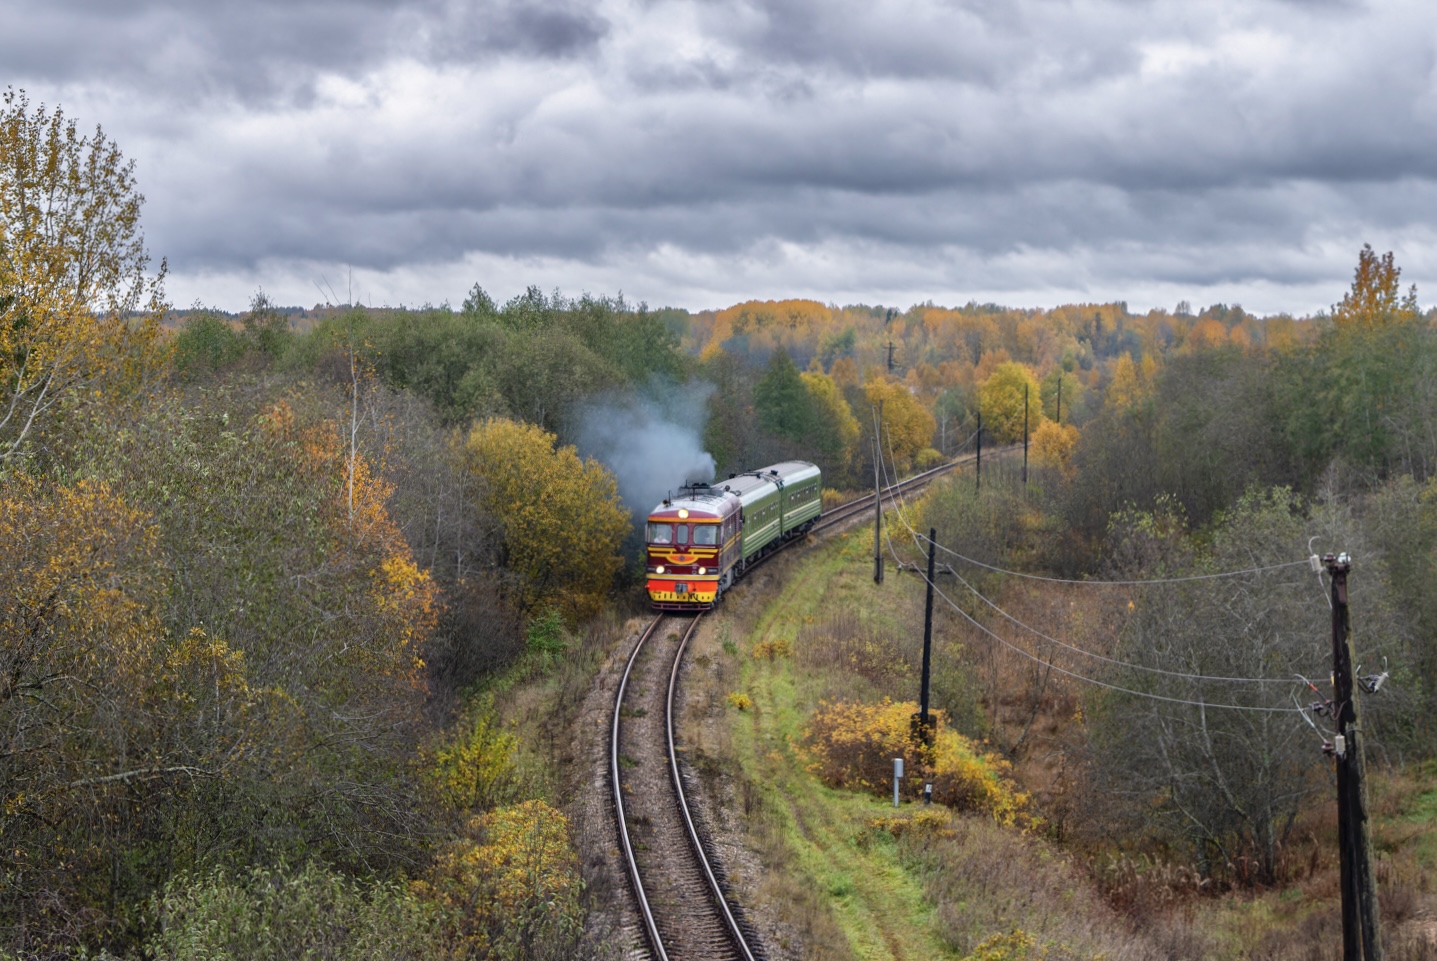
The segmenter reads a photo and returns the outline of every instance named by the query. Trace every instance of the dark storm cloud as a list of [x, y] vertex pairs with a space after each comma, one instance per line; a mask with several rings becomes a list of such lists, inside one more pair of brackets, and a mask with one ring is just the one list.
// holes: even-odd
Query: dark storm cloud
[[475, 3], [458, 0], [245, 0], [241, 2], [200, 3], [177, 0], [50, 0], [24, 12], [23, 29], [0, 31], [0, 60], [12, 74], [57, 82], [86, 78], [127, 86], [147, 95], [191, 102], [230, 97], [253, 105], [277, 98], [304, 100], [313, 95], [313, 80], [326, 73], [359, 77], [397, 56], [435, 63], [463, 62], [490, 56], [569, 57], [591, 49], [605, 32], [605, 24], [580, 0], [509, 0]]
[[703, 290], [738, 299], [742, 283], [784, 263], [813, 288], [829, 270], [836, 290], [858, 278], [880, 288], [961, 297], [964, 290], [1062, 291], [1121, 298], [1124, 288], [1261, 284], [1269, 291], [1320, 283], [1367, 239], [1437, 277], [1437, 246], [1428, 227], [1437, 211], [1437, 16], [1418, 3], [1186, 0], [984, 0], [620, 0], [341, 2], [334, 0], [216, 4], [61, 1], [8, 16], [0, 53], [15, 83], [89, 123], [99, 119], [140, 164], [151, 247], [170, 256], [176, 275], [258, 277], [275, 263], [346, 264], [391, 275], [455, 276], [433, 299], [462, 296], [470, 263], [562, 266], [632, 291], [631, 274], [668, 286], [637, 294], [658, 301]]

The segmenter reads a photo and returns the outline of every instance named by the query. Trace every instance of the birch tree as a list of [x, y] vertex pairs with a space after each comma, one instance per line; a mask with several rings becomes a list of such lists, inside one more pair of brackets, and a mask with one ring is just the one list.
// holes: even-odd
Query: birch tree
[[0, 100], [0, 464], [18, 454], [38, 423], [68, 398], [125, 390], [155, 367], [159, 317], [164, 309], [164, 262], [153, 276], [138, 221], [144, 198], [137, 189], [133, 165], [99, 127], [87, 137], [59, 109], [33, 108], [24, 92], [9, 88]]

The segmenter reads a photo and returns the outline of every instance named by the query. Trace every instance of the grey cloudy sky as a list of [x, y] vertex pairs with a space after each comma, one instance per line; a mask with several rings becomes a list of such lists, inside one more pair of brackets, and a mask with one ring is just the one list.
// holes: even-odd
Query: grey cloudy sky
[[1315, 311], [1341, 299], [1364, 241], [1395, 256], [1426, 306], [1437, 290], [1437, 6], [1413, 0], [646, 0], [231, 0], [0, 0], [0, 79], [90, 126], [98, 121], [138, 165], [149, 249], [171, 263], [171, 300], [239, 309], [261, 285], [278, 303], [314, 304], [322, 276], [338, 295], [376, 304], [458, 303], [476, 281], [502, 301], [530, 284], [698, 309], [754, 298], [805, 296], [839, 304], [995, 301], [1020, 307], [1121, 298], [1135, 308], [1234, 301], [1260, 313]]

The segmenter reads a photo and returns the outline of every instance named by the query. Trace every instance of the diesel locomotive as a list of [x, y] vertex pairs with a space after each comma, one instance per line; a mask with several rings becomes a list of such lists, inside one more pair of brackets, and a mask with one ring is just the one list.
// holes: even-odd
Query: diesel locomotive
[[750, 564], [784, 540], [807, 533], [821, 514], [821, 476], [819, 468], [809, 462], [787, 461], [763, 469], [738, 473], [716, 483], [688, 483], [648, 514], [646, 530], [647, 589], [653, 610], [709, 610]]

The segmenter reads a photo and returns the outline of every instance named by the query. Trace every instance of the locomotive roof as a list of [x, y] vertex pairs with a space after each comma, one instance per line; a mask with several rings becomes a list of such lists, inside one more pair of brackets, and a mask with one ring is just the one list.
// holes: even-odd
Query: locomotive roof
[[739, 502], [737, 496], [723, 488], [701, 483], [693, 483], [680, 488], [675, 494], [658, 505], [649, 513], [650, 519], [675, 520], [680, 509], [688, 511], [691, 516], [718, 518], [726, 516], [737, 509]]

